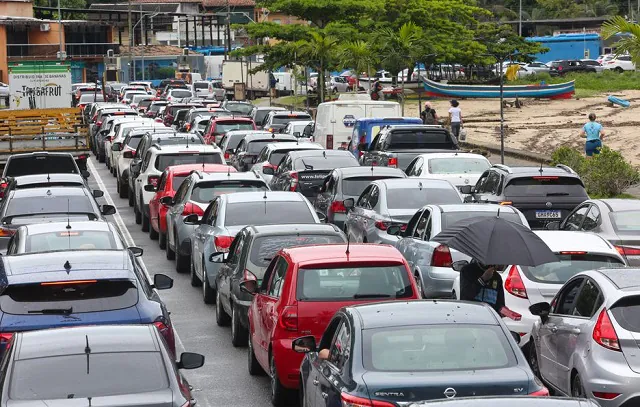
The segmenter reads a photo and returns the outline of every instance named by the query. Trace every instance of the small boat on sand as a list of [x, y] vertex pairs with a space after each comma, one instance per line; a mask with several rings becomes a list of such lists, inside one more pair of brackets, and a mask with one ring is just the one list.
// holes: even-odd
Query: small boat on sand
[[[422, 82], [428, 96], [450, 98], [500, 98], [500, 85], [452, 85], [435, 82], [423, 77]], [[535, 98], [566, 99], [571, 98], [575, 91], [575, 85], [574, 81], [558, 84], [513, 85], [503, 85], [503, 98]]]

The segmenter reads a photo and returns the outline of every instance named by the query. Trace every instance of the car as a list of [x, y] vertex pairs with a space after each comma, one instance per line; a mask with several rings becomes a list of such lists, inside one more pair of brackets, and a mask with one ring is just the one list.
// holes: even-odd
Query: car
[[188, 123], [185, 118], [184, 131], [195, 132], [201, 135], [204, 135], [211, 120], [218, 118], [233, 118], [233, 113], [221, 108], [207, 108], [210, 110], [207, 112], [203, 112], [197, 113]]
[[263, 148], [268, 144], [283, 142], [294, 142], [298, 140], [295, 137], [286, 135], [276, 134], [267, 132], [256, 133], [248, 134], [241, 140], [230, 159], [230, 164], [235, 167], [238, 171], [250, 171], [252, 167], [257, 161], [259, 155]]
[[283, 141], [275, 143], [269, 143], [264, 146], [255, 159], [255, 163], [249, 169], [270, 184], [273, 174], [265, 174], [263, 169], [269, 168], [276, 172], [279, 164], [289, 151], [314, 150], [324, 150], [324, 148], [317, 143], [305, 142], [292, 142]]
[[131, 108], [136, 109], [139, 113], [139, 103], [144, 100], [152, 101], [155, 97], [149, 94], [145, 94], [147, 95], [134, 95], [131, 101], [130, 106]]
[[265, 118], [269, 112], [274, 111], [285, 111], [286, 109], [281, 107], [271, 106], [254, 106], [251, 112], [251, 116], [250, 116], [259, 129], [261, 129]]
[[108, 111], [101, 113], [102, 118], [96, 122], [96, 124], [101, 123], [97, 129], [92, 140], [95, 155], [96, 155], [99, 162], [104, 163], [106, 158], [106, 151], [104, 150], [105, 144], [104, 145], [105, 138], [110, 132], [115, 120], [119, 118], [127, 116], [132, 117], [140, 117], [134, 110], [118, 110], [116, 111]]
[[220, 117], [212, 118], [209, 122], [203, 133], [203, 136], [207, 144], [214, 144], [218, 145], [222, 137], [226, 132], [234, 130], [257, 130], [255, 124], [251, 119], [243, 117], [234, 117], [222, 116]]
[[[105, 99], [103, 94], [99, 92], [94, 94], [89, 93], [85, 93], [80, 96], [77, 101], [77, 107], [81, 109], [83, 109], [88, 103], [105, 102]], [[2, 97], [0, 94], [0, 98]]]
[[603, 72], [605, 68], [604, 67], [601, 63], [596, 60], [588, 59], [583, 59], [580, 61], [586, 65], [587, 65], [591, 66], [595, 68], [597, 73], [599, 73]]
[[[183, 103], [170, 103], [166, 105], [166, 106], [162, 120], [165, 126], [170, 127], [172, 126], [175, 118], [179, 110], [188, 110], [193, 107], [191, 104]], [[183, 91], [185, 90], [180, 90]], [[189, 91], [184, 91], [187, 92]]]
[[113, 214], [117, 211], [113, 205], [98, 205], [91, 191], [84, 187], [47, 187], [12, 190], [0, 204], [0, 250], [6, 250], [10, 239], [14, 234], [17, 228], [24, 225], [48, 222], [57, 222], [70, 219], [77, 220], [105, 220], [104, 216]]
[[17, 177], [29, 175], [46, 174], [76, 174], [80, 175], [85, 179], [89, 178], [89, 173], [86, 169], [86, 156], [84, 159], [85, 163], [85, 167], [80, 169], [76, 160], [70, 153], [56, 152], [44, 152], [13, 154], [8, 157], [2, 172], [2, 180], [6, 180], [10, 177]]
[[466, 185], [475, 185], [482, 174], [492, 165], [487, 158], [479, 154], [467, 153], [431, 153], [429, 154], [422, 154], [418, 156], [410, 163], [405, 172], [410, 177], [448, 180], [459, 189]]
[[297, 138], [304, 138], [304, 131], [306, 127], [314, 123], [313, 121], [305, 120], [294, 120], [296, 121], [291, 121], [285, 125], [285, 127], [279, 132], [283, 134], [291, 135]]
[[577, 60], [561, 60], [559, 61], [554, 61], [550, 63], [550, 67], [549, 74], [552, 76], [563, 76], [568, 73], [585, 72], [597, 72], [596, 68], [581, 61]]
[[70, 398], [91, 400], [95, 405], [131, 403], [141, 407], [158, 405], [179, 407], [195, 405], [190, 386], [179, 370], [199, 368], [204, 364], [204, 356], [188, 352], [183, 352], [177, 362], [156, 328], [148, 326], [122, 326], [106, 325], [65, 328], [16, 333], [6, 362], [0, 369], [0, 373], [8, 379], [3, 382], [1, 405], [22, 404], [68, 404]]
[[125, 91], [121, 100], [121, 102], [125, 104], [130, 105], [135, 95], [136, 96], [149, 96], [148, 93], [144, 90], [128, 90], [126, 91]]
[[[50, 174], [45, 174], [27, 175], [14, 177], [10, 177], [7, 181], [0, 184], [0, 188], [5, 187], [0, 193], [0, 198], [10, 194], [10, 191], [20, 189], [41, 188], [51, 186], [71, 186], [88, 188], [87, 180], [78, 174], [61, 174], [54, 173]], [[99, 189], [92, 193], [96, 196], [100, 195]]]
[[547, 65], [539, 61], [533, 61], [535, 62], [528, 63], [523, 66], [526, 70], [535, 74], [542, 73], [548, 73], [550, 69]]
[[246, 117], [246, 118], [250, 117], [253, 110], [254, 106], [253, 104], [247, 101], [239, 101], [225, 100], [220, 107], [225, 109], [233, 113], [235, 117]]
[[612, 70], [616, 72], [635, 71], [636, 67], [632, 60], [631, 55], [618, 55], [603, 63], [604, 69], [607, 70]]
[[274, 405], [281, 405], [288, 397], [291, 390], [299, 389], [302, 355], [294, 352], [292, 348], [293, 339], [304, 334], [320, 338], [334, 315], [340, 308], [360, 303], [386, 301], [401, 301], [404, 306], [408, 300], [418, 299], [417, 289], [405, 260], [395, 248], [382, 245], [365, 245], [352, 243], [288, 248], [281, 250], [271, 261], [261, 282], [249, 275], [239, 286], [255, 296], [249, 308], [248, 371], [253, 376], [267, 371], [271, 379], [271, 400]]
[[198, 81], [194, 81], [191, 85], [191, 90], [193, 95], [198, 97], [203, 96], [207, 96], [213, 94], [213, 84], [209, 81], [205, 81], [202, 80]]
[[592, 398], [602, 407], [632, 406], [640, 399], [637, 383], [640, 379], [636, 357], [638, 346], [635, 338], [640, 331], [637, 316], [640, 293], [639, 269], [630, 268], [610, 269], [602, 268], [579, 273], [567, 281], [558, 292], [551, 303], [543, 302], [530, 306], [531, 314], [541, 317], [533, 324], [528, 358], [534, 372], [559, 395], [569, 395], [584, 398]]
[[116, 102], [119, 96], [120, 89], [125, 86], [128, 84], [124, 83], [114, 82], [107, 82], [105, 86], [105, 95], [107, 95], [107, 98], [109, 102]]
[[244, 137], [250, 134], [267, 134], [260, 130], [233, 130], [225, 133], [220, 140], [218, 144], [222, 151], [224, 155], [225, 160], [230, 163], [232, 162], [232, 158], [238, 146]]
[[165, 203], [161, 202], [163, 198], [168, 197], [172, 200], [184, 180], [190, 176], [191, 172], [196, 171], [200, 171], [203, 173], [212, 173], [221, 172], [223, 173], [236, 172], [234, 168], [227, 165], [213, 164], [185, 164], [167, 167], [161, 175], [153, 197], [149, 203], [150, 222], [149, 235], [152, 240], [158, 239], [160, 248], [166, 250], [167, 238], [167, 213], [169, 209], [171, 201], [165, 198]]
[[287, 124], [292, 121], [313, 121], [311, 115], [305, 112], [287, 111], [272, 111], [268, 113], [263, 122], [262, 127], [265, 131], [275, 132], [279, 132], [286, 127]]
[[231, 113], [223, 109], [217, 109], [205, 107], [192, 107], [184, 118], [185, 125], [182, 131], [191, 131], [193, 126], [194, 119], [197, 117], [206, 118], [213, 116], [217, 113], [227, 113], [231, 116]]
[[[225, 194], [218, 196], [207, 208], [201, 218], [196, 215], [187, 218], [183, 221], [197, 226], [191, 238], [191, 251], [192, 265], [196, 278], [203, 282], [202, 286], [203, 298], [204, 303], [214, 303], [217, 294], [216, 279], [220, 267], [220, 263], [212, 261], [211, 255], [220, 252], [228, 252], [233, 239], [242, 228], [248, 225], [320, 223], [317, 215], [306, 198], [299, 193], [275, 191], [264, 191], [262, 192], [248, 192]], [[239, 177], [242, 174], [231, 174]]]
[[341, 76], [331, 76], [329, 80], [325, 84], [327, 90], [333, 93], [338, 93], [349, 92], [353, 90], [349, 83], [348, 78]]
[[[231, 340], [234, 347], [246, 346], [248, 338], [248, 310], [253, 297], [240, 289], [240, 283], [247, 278], [256, 278], [259, 282], [263, 279], [265, 271], [271, 260], [282, 248], [327, 244], [346, 243], [346, 237], [335, 225], [311, 224], [289, 224], [287, 225], [272, 225], [248, 226], [242, 229], [236, 236], [230, 247], [228, 257], [217, 255], [214, 260], [222, 263], [214, 286], [218, 287], [218, 295], [220, 315], [216, 317], [216, 321], [223, 325], [231, 324]], [[191, 281], [197, 285], [200, 283], [197, 277]]]
[[101, 130], [106, 118], [116, 114], [121, 115], [137, 115], [137, 112], [125, 105], [121, 104], [114, 104], [106, 103], [104, 104], [96, 104], [96, 109], [90, 117], [89, 134], [94, 151], [93, 151], [97, 156], [96, 141], [97, 133]]
[[146, 113], [151, 105], [156, 101], [156, 98], [152, 96], [144, 98], [143, 98], [138, 102], [136, 107], [140, 115], [144, 117], [150, 117], [146, 115]]
[[449, 181], [443, 180], [413, 178], [397, 179], [382, 179], [371, 182], [363, 191], [357, 199], [349, 198], [342, 202], [347, 211], [347, 215], [344, 224], [345, 232], [353, 242], [395, 244], [397, 239], [387, 233], [388, 227], [398, 225], [404, 231], [409, 221], [420, 208], [427, 204], [462, 204], [463, 200], [457, 189]]
[[199, 144], [188, 144], [188, 137], [185, 144], [162, 145], [158, 144], [152, 145], [146, 152], [142, 160], [139, 174], [135, 180], [134, 198], [135, 202], [134, 207], [135, 220], [137, 224], [141, 224], [143, 232], [148, 232], [150, 223], [149, 216], [149, 202], [153, 197], [161, 175], [166, 168], [173, 165], [188, 164], [226, 164], [219, 149], [215, 146]]
[[357, 199], [363, 191], [372, 181], [390, 178], [406, 178], [406, 174], [401, 169], [385, 167], [347, 167], [343, 168], [336, 168], [324, 179], [318, 194], [314, 202], [314, 207], [318, 213], [322, 213], [326, 222], [334, 224], [344, 231], [345, 222], [347, 215], [347, 211], [344, 205], [343, 200], [351, 198]]
[[298, 338], [293, 341], [292, 348], [306, 354], [300, 368], [301, 396], [302, 405], [321, 396], [327, 400], [341, 400], [343, 405], [396, 406], [448, 398], [495, 395], [512, 396], [516, 395], [549, 396], [549, 391], [533, 374], [523, 354], [518, 350], [517, 341], [496, 312], [486, 304], [478, 302], [443, 301], [397, 301], [347, 306], [339, 310], [332, 319], [318, 344], [313, 335]]
[[471, 195], [464, 198], [466, 202], [472, 202], [493, 203], [514, 206], [523, 213], [532, 229], [544, 229], [547, 223], [554, 221], [561, 221], [577, 206], [589, 198], [585, 189], [583, 181], [571, 168], [560, 164], [555, 167], [511, 167], [499, 164], [495, 164], [482, 174], [475, 186], [470, 185], [460, 188], [460, 192]]
[[168, 102], [163, 100], [154, 100], [149, 106], [145, 112], [145, 117], [156, 118], [161, 108], [162, 108], [168, 105]]
[[121, 250], [127, 247], [125, 241], [117, 228], [111, 222], [79, 221], [68, 221], [64, 222], [55, 222], [24, 225], [19, 227], [9, 241], [6, 255], [15, 255], [27, 253], [43, 253], [61, 250]]
[[529, 227], [526, 219], [522, 213], [514, 207], [491, 204], [430, 204], [422, 207], [411, 217], [405, 230], [401, 230], [401, 226], [392, 226], [387, 228], [387, 234], [400, 238], [394, 242], [395, 246], [407, 260], [413, 272], [420, 291], [424, 298], [449, 298], [459, 294], [459, 290], [452, 289], [455, 279], [460, 275], [453, 267], [453, 263], [463, 260], [471, 260], [468, 256], [456, 250], [430, 240], [442, 231], [461, 221], [472, 218], [479, 219], [484, 217], [499, 216], [503, 219]]
[[185, 89], [187, 88], [186, 82], [184, 80], [180, 79], [170, 78], [166, 78], [168, 79], [163, 79], [160, 83], [156, 88], [157, 92], [157, 96], [160, 96], [163, 91], [169, 86]]
[[115, 172], [115, 167], [117, 163], [117, 157], [120, 153], [120, 149], [116, 150], [112, 148], [114, 142], [121, 142], [128, 133], [134, 130], [143, 129], [166, 128], [163, 124], [154, 122], [152, 119], [137, 116], [132, 116], [115, 121], [110, 132], [108, 134], [104, 139], [105, 165], [114, 176]]
[[[175, 253], [177, 273], [185, 273], [190, 271], [191, 260], [192, 236], [198, 223], [193, 221], [203, 216], [210, 202], [214, 201], [217, 196], [236, 192], [265, 191], [269, 189], [264, 180], [249, 173], [237, 174], [231, 174], [229, 167], [225, 173], [205, 173], [199, 170], [191, 173], [182, 183], [171, 200], [164, 198], [163, 202], [169, 207], [166, 213], [167, 241], [167, 251], [169, 258], [171, 252]], [[190, 223], [184, 220], [191, 215], [195, 215]]]
[[410, 407], [505, 407], [512, 406], [515, 401], [520, 407], [599, 407], [595, 401], [587, 399], [581, 398], [551, 397], [521, 396], [473, 396], [471, 397], [457, 397], [438, 400], [427, 401], [418, 403], [412, 403]]
[[[3, 304], [0, 322], [0, 352], [5, 351], [14, 332], [60, 327], [66, 327], [82, 325], [131, 324], [155, 325], [163, 336], [172, 354], [175, 354], [175, 342], [172, 323], [165, 305], [160, 299], [157, 290], [170, 289], [174, 283], [171, 278], [162, 274], [155, 274], [152, 282], [131, 249], [125, 249], [120, 251], [108, 250], [59, 251], [49, 252], [44, 256], [39, 253], [3, 256], [0, 273], [3, 283], [3, 289], [0, 298]], [[143, 249], [136, 248], [139, 256]]]
[[617, 199], [591, 199], [585, 201], [574, 209], [562, 222], [553, 222], [547, 225], [547, 229], [554, 230], [583, 231], [597, 234], [605, 239], [615, 246], [619, 253], [625, 257], [630, 266], [640, 266], [640, 224], [638, 220], [640, 216], [640, 204], [637, 200]]
[[315, 199], [326, 177], [334, 168], [358, 167], [359, 163], [350, 152], [342, 150], [303, 150], [301, 151], [290, 151], [280, 162], [276, 171], [272, 171], [268, 168], [263, 168], [263, 173], [269, 175], [273, 175], [270, 185], [272, 190], [295, 191], [301, 192], [305, 196], [311, 199]]

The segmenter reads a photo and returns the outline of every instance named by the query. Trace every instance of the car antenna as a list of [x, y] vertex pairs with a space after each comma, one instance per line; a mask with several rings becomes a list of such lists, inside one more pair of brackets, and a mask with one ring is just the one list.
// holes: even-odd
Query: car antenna
[[228, 166], [227, 176], [230, 177], [230, 166]]
[[498, 208], [496, 217], [499, 218], [500, 218], [500, 211], [501, 207], [499, 206]]
[[[88, 335], [85, 335], [86, 341], [86, 346], [84, 351], [86, 355], [87, 359], [87, 374], [89, 374], [90, 370], [89, 362], [89, 358], [91, 351], [91, 349], [89, 345]], [[90, 402], [90, 397], [89, 400]]]
[[67, 273], [68, 274], [69, 274], [72, 267], [69, 261], [67, 260], [64, 264], [63, 266]]
[[539, 171], [542, 175], [543, 171], [543, 163], [541, 160], [540, 165]]
[[348, 257], [350, 253], [350, 236], [351, 235], [347, 234], [347, 245], [345, 253], [347, 256]]

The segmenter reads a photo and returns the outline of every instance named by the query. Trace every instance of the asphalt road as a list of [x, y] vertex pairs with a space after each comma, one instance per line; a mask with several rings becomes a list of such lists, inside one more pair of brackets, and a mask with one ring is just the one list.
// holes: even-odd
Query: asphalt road
[[118, 213], [111, 220], [119, 226], [129, 245], [134, 245], [144, 249], [143, 260], [150, 275], [162, 273], [174, 278], [174, 288], [159, 293], [170, 311], [176, 334], [177, 352], [190, 351], [205, 355], [205, 364], [201, 369], [185, 371], [186, 378], [194, 388], [193, 396], [198, 400], [198, 406], [213, 407], [266, 407], [271, 405], [269, 399], [269, 382], [267, 377], [252, 377], [247, 372], [247, 348], [232, 348], [229, 327], [218, 327], [215, 322], [215, 306], [203, 304], [201, 289], [190, 286], [189, 274], [176, 274], [174, 261], [166, 260], [164, 251], [159, 248], [157, 241], [150, 240], [147, 233], [142, 232], [140, 226], [135, 223], [133, 209], [128, 206], [127, 200], [119, 198], [116, 192], [116, 180], [104, 166], [92, 158], [87, 168], [91, 173], [90, 182], [93, 188], [102, 189], [106, 195], [98, 201], [102, 203], [115, 204]]

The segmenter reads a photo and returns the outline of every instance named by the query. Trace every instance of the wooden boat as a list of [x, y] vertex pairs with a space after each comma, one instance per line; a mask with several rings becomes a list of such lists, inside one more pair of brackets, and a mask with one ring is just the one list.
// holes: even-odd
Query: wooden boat
[[[454, 85], [444, 84], [432, 81], [423, 77], [422, 82], [428, 96], [436, 97], [455, 98], [500, 98], [500, 85]], [[574, 81], [558, 84], [521, 85], [503, 85], [503, 98], [535, 98], [566, 99], [571, 98], [575, 91], [575, 85]]]

